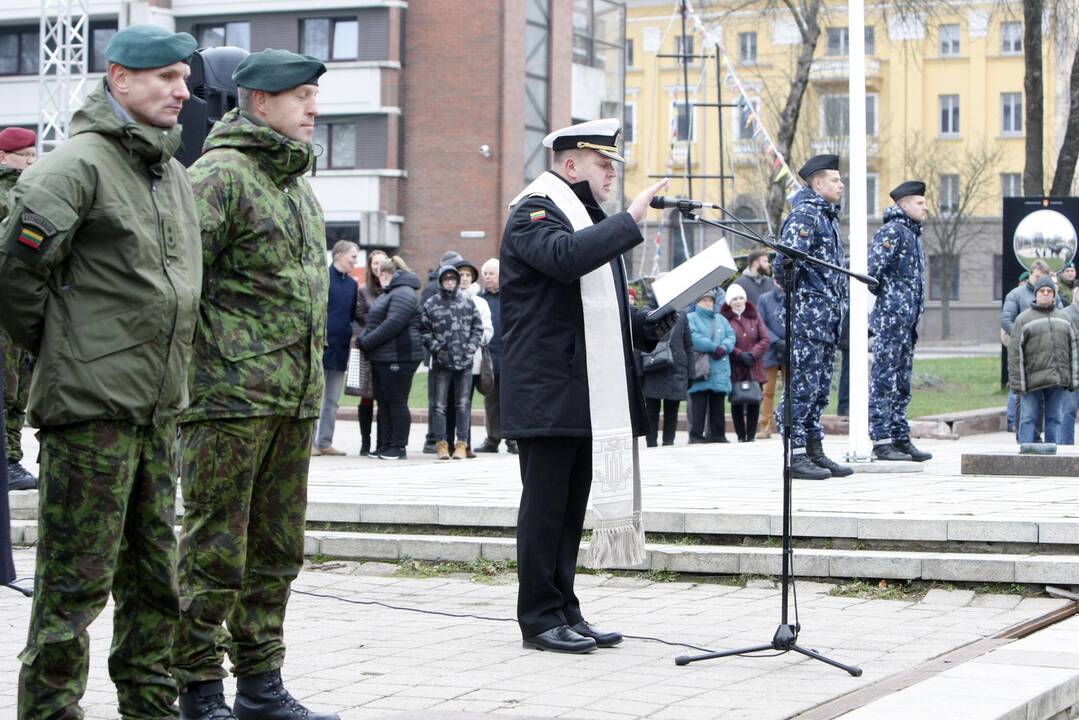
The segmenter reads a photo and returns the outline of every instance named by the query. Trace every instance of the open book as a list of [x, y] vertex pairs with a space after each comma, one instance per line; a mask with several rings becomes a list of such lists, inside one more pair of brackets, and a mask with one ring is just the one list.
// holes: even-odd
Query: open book
[[673, 269], [668, 273], [652, 282], [651, 289], [658, 307], [649, 313], [649, 317], [661, 317], [674, 310], [680, 310], [693, 303], [709, 290], [719, 286], [729, 277], [738, 271], [726, 240], [721, 238], [713, 244]]

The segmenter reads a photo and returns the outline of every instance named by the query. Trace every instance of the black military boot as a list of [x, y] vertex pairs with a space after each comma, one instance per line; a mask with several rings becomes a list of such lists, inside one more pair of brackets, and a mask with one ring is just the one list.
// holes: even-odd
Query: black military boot
[[8, 474], [9, 490], [13, 491], [35, 489], [38, 487], [38, 479], [17, 461], [8, 461]]
[[225, 702], [223, 682], [218, 680], [204, 682], [193, 683], [183, 688], [179, 696], [180, 720], [236, 720], [236, 717]]
[[912, 461], [912, 456], [902, 451], [893, 443], [874, 444], [872, 451], [872, 456], [874, 460], [887, 461]]
[[912, 460], [916, 462], [924, 462], [929, 460], [933, 457], [930, 453], [922, 451], [915, 447], [911, 442], [909, 438], [893, 442], [893, 444], [898, 450], [909, 455]]
[[237, 690], [233, 709], [238, 720], [341, 720], [337, 714], [324, 714], [312, 712], [300, 703], [284, 688], [279, 669], [265, 673], [237, 678]]
[[810, 460], [818, 466], [828, 471], [832, 477], [843, 477], [852, 475], [854, 471], [850, 467], [838, 464], [833, 461], [824, 454], [821, 440], [811, 438], [807, 438], [806, 453]]
[[831, 478], [831, 473], [815, 464], [805, 453], [798, 453], [791, 456], [791, 474], [793, 478], [797, 479], [820, 480]]

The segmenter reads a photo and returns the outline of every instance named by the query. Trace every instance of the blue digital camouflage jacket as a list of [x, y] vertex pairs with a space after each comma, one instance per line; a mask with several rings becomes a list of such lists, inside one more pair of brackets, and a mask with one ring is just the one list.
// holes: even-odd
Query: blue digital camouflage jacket
[[925, 263], [921, 224], [911, 219], [896, 205], [885, 209], [884, 223], [874, 236], [869, 252], [868, 273], [879, 281], [880, 285], [873, 291], [877, 297], [870, 319], [869, 329], [875, 335], [914, 331], [924, 308]]
[[[792, 319], [793, 335], [834, 343], [839, 337], [839, 326], [845, 311], [848, 289], [847, 279], [843, 274], [823, 267], [802, 265], [798, 277], [798, 291], [794, 298], [794, 315]], [[780, 241], [782, 245], [800, 250], [811, 256], [841, 267], [846, 265], [845, 251], [839, 232], [839, 207], [828, 202], [809, 187], [800, 190], [794, 198], [792, 211], [783, 223]], [[782, 255], [777, 255], [773, 273], [776, 280], [790, 288], [789, 268], [791, 262]]]

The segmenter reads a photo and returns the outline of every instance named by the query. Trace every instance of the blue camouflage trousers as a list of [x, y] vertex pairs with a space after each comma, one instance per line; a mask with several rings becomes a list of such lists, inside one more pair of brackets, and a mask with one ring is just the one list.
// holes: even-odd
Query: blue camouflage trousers
[[911, 385], [915, 340], [911, 332], [879, 334], [874, 341], [873, 358], [871, 369], [869, 407], [870, 437], [873, 441], [886, 439], [909, 440], [910, 432], [907, 417], [911, 396]]
[[[829, 401], [836, 349], [836, 343], [796, 336], [791, 347], [792, 369], [790, 376], [792, 400], [790, 437], [792, 448], [805, 448], [807, 439], [821, 440], [824, 436], [824, 429], [821, 423], [821, 416]], [[784, 424], [785, 396], [775, 413], [776, 424], [782, 434], [787, 436], [787, 429]]]

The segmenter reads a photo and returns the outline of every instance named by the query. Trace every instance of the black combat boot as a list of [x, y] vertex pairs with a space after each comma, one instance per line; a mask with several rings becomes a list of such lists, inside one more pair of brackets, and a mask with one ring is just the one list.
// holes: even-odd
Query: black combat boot
[[38, 485], [38, 479], [17, 461], [12, 461], [8, 460], [8, 489], [11, 491], [37, 489]]
[[911, 442], [909, 438], [896, 441], [893, 444], [898, 450], [910, 456], [913, 461], [918, 462], [924, 462], [929, 460], [933, 457], [930, 453], [922, 451], [915, 447]]
[[902, 451], [893, 443], [874, 444], [872, 451], [872, 456], [874, 460], [887, 461], [912, 461], [912, 456]]
[[829, 471], [816, 465], [805, 453], [799, 453], [791, 456], [791, 472], [792, 478], [799, 479], [818, 480], [829, 479], [832, 475]]
[[821, 439], [807, 438], [806, 445], [806, 454], [814, 464], [830, 472], [831, 477], [843, 477], [852, 475], [854, 471], [850, 467], [838, 464], [831, 460], [824, 454]]
[[197, 683], [193, 683], [183, 688], [179, 696], [180, 720], [236, 720], [236, 717], [225, 701], [223, 683], [220, 679]]
[[312, 712], [301, 704], [284, 688], [279, 669], [265, 673], [237, 678], [237, 690], [233, 709], [238, 720], [341, 720], [337, 714], [324, 714]]

